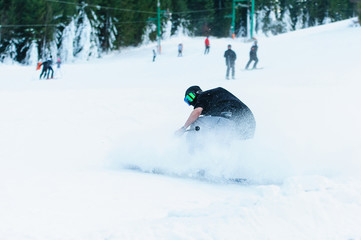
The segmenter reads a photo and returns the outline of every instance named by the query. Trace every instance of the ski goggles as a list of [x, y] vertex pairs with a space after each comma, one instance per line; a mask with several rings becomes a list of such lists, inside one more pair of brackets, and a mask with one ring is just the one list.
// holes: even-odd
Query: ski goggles
[[194, 100], [196, 96], [192, 93], [190, 93], [186, 95], [184, 99], [184, 100], [188, 105], [192, 105], [191, 104]]

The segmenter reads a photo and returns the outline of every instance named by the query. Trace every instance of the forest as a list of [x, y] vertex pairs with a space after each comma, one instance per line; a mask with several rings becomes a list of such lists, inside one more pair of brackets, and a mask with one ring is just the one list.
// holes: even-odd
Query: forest
[[[5, 62], [10, 60], [23, 64], [31, 64], [39, 59], [52, 55], [60, 57], [65, 61], [72, 61], [77, 58], [87, 59], [129, 46], [138, 46], [146, 41], [156, 41], [158, 21], [160, 18], [160, 36], [165, 33], [166, 26], [170, 26], [170, 36], [181, 30], [191, 36], [231, 37], [231, 31], [233, 6], [235, 6], [235, 37], [245, 38], [249, 37], [249, 29], [252, 0], [87, 0], [0, 0], [0, 61]], [[361, 0], [254, 0], [254, 33], [268, 36], [336, 21], [358, 16], [360, 20], [361, 8]], [[160, 14], [158, 15], [158, 1]]]

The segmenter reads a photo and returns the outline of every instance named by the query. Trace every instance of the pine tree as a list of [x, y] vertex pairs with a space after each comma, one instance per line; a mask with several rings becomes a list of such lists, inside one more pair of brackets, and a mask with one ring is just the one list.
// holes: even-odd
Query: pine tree
[[[57, 54], [58, 50], [67, 51], [65, 55], [70, 59], [79, 52], [82, 47], [80, 27], [84, 27], [82, 21], [87, 22], [87, 33], [89, 38], [87, 54], [98, 54], [98, 47], [103, 53], [126, 46], [135, 46], [142, 43], [145, 34], [149, 35], [147, 39], [156, 40], [156, 32], [157, 1], [141, 0], [66, 0], [57, 2], [56, 0], [0, 0], [0, 53], [19, 62], [29, 58], [29, 51], [34, 53], [34, 46], [38, 46], [38, 52], [41, 57], [46, 57], [51, 54]], [[336, 21], [354, 16], [357, 10], [361, 19], [361, 0], [255, 0], [256, 12], [255, 30], [261, 30], [265, 33], [277, 34], [285, 31], [286, 27], [285, 20], [291, 21], [290, 29], [295, 29], [322, 24], [327, 20]], [[196, 36], [212, 35], [219, 37], [226, 37], [230, 35], [231, 18], [226, 16], [232, 13], [232, 0], [159, 0], [161, 5], [161, 31], [163, 35], [168, 21], [172, 22], [171, 34], [175, 34], [180, 27], [186, 28], [190, 32]], [[244, 36], [247, 24], [247, 7], [236, 7], [236, 34]], [[66, 41], [66, 45], [70, 50], [64, 49], [62, 41]], [[289, 18], [284, 17], [289, 13]], [[247, 1], [243, 4], [251, 4]]]
[[186, 16], [186, 17], [189, 21], [189, 27], [192, 32], [196, 35], [206, 35], [210, 33], [212, 34], [210, 35], [216, 35], [215, 30], [216, 29], [212, 29], [212, 24], [214, 20], [214, 7], [213, 9], [214, 4], [212, 0], [187, 0], [188, 9], [190, 10]]
[[185, 1], [172, 0], [169, 8], [172, 14], [172, 28], [171, 33], [174, 34], [180, 26], [181, 27], [187, 28], [188, 26], [188, 24], [186, 20], [186, 12], [189, 10]]
[[351, 1], [339, 0], [331, 0], [329, 8], [330, 16], [333, 21], [338, 21], [353, 16], [353, 10], [352, 3]]

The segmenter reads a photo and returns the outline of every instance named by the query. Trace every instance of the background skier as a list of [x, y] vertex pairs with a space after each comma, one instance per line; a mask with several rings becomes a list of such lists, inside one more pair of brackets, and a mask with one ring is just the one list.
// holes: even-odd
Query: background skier
[[229, 43], [228, 48], [229, 49], [225, 51], [224, 56], [226, 60], [227, 71], [226, 72], [226, 79], [229, 79], [229, 72], [231, 68], [232, 70], [232, 79], [234, 79], [235, 75], [235, 70], [234, 65], [235, 67], [236, 54], [232, 49], [231, 51], [231, 46]]
[[51, 73], [51, 79], [53, 79], [54, 71], [52, 67], [53, 62], [52, 57], [51, 55], [50, 58], [46, 61], [48, 62], [48, 66], [47, 79], [49, 79], [50, 71]]
[[178, 46], [178, 57], [182, 57], [183, 45], [181, 42]]
[[48, 61], [47, 60], [43, 62], [39, 65], [42, 66], [43, 66], [42, 71], [39, 77], [39, 79], [45, 78], [47, 74], [49, 65]]
[[151, 50], [153, 51], [153, 60], [152, 60], [154, 63], [157, 55], [155, 49]]
[[210, 44], [208, 36], [207, 37], [205, 40], [205, 50], [204, 54], [208, 54], [210, 49]]
[[256, 61], [255, 62], [253, 66], [253, 69], [255, 69], [257, 65], [258, 61], [257, 54], [258, 47], [257, 44], [257, 40], [256, 40], [251, 48], [250, 53], [250, 58], [245, 68], [245, 69], [249, 69], [248, 68], [252, 61]]
[[57, 68], [60, 69], [61, 65], [61, 59], [59, 57], [57, 60]]

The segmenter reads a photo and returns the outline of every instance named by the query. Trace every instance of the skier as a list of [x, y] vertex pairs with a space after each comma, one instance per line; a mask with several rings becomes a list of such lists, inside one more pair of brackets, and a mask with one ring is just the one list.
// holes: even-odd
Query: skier
[[156, 53], [155, 49], [151, 50], [153, 51], [153, 62], [155, 62], [156, 57]]
[[210, 43], [207, 35], [207, 38], [205, 40], [205, 50], [204, 54], [208, 54], [210, 49]]
[[48, 63], [48, 68], [47, 79], [49, 79], [50, 71], [51, 73], [51, 79], [53, 79], [54, 71], [52, 67], [53, 62], [52, 57], [51, 55], [50, 57], [47, 61]]
[[232, 79], [236, 78], [235, 77], [235, 70], [234, 65], [235, 67], [236, 54], [232, 49], [231, 51], [231, 46], [229, 43], [228, 48], [229, 49], [225, 51], [224, 56], [226, 59], [226, 64], [227, 68], [226, 77], [227, 81], [229, 78], [229, 72], [231, 68], [232, 70]]
[[57, 68], [60, 69], [61, 65], [61, 59], [59, 57], [57, 60]]
[[186, 132], [189, 126], [190, 130], [203, 131], [213, 131], [221, 134], [222, 137], [228, 133], [236, 135], [236, 138], [245, 139], [253, 138], [255, 132], [256, 124], [253, 114], [249, 108], [241, 101], [231, 93], [225, 89], [220, 87], [204, 91], [198, 86], [191, 86], [186, 91], [184, 101], [189, 105], [193, 106], [194, 109], [183, 126], [175, 133], [179, 136]]
[[181, 42], [178, 46], [178, 57], [182, 57], [183, 45]]
[[256, 68], [258, 62], [257, 53], [258, 48], [257, 44], [257, 40], [256, 40], [251, 48], [250, 53], [250, 58], [245, 68], [247, 70], [252, 61], [255, 61], [253, 67], [253, 69], [257, 69]]
[[47, 60], [43, 62], [39, 65], [37, 66], [41, 67], [39, 66], [43, 66], [42, 71], [39, 77], [39, 79], [45, 78], [48, 72], [49, 64]]

